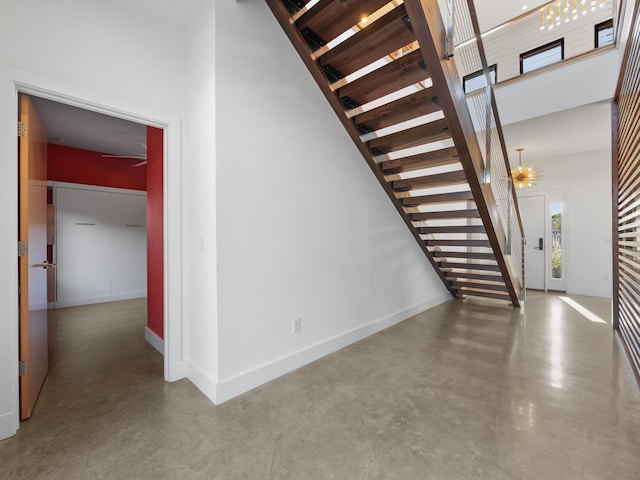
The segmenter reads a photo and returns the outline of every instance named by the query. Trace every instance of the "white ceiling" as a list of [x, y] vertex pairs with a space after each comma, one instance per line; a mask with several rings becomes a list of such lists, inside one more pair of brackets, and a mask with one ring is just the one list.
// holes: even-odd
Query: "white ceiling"
[[611, 144], [611, 102], [600, 102], [571, 109], [503, 126], [504, 134], [507, 148], [512, 164], [517, 162], [516, 148], [524, 147], [523, 159], [532, 164], [538, 159], [557, 158], [567, 155], [608, 148]]
[[492, 28], [518, 16], [524, 13], [529, 12], [539, 6], [547, 2], [548, 0], [475, 0], [475, 6], [481, 30], [484, 32]]
[[118, 155], [132, 155], [137, 156], [146, 155], [146, 126], [106, 115], [32, 96], [32, 101], [47, 132], [49, 143], [96, 151], [103, 153]]

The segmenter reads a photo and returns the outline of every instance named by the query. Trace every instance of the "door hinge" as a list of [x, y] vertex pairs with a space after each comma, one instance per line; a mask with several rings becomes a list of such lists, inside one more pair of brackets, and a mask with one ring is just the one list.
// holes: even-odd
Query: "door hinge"
[[26, 136], [27, 132], [26, 124], [23, 122], [19, 121], [18, 124], [17, 133], [18, 131], [18, 137], [20, 137], [21, 138]]
[[25, 242], [19, 241], [18, 242], [18, 246], [17, 250], [18, 254], [18, 257], [22, 257], [26, 255], [27, 251], [27, 246]]
[[19, 376], [22, 376], [26, 374], [27, 372], [27, 365], [26, 361], [19, 361]]

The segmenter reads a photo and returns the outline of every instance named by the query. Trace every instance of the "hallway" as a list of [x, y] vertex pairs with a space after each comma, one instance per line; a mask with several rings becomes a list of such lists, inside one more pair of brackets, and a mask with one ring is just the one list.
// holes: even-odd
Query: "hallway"
[[640, 466], [640, 396], [633, 386], [618, 345], [611, 332], [609, 299], [530, 292], [524, 312], [508, 307], [490, 307], [482, 301], [451, 301], [216, 407], [187, 380], [169, 384], [162, 379], [162, 358], [144, 339], [145, 301], [136, 300], [53, 311], [54, 338], [50, 372], [32, 419], [23, 423], [16, 437], [0, 443], [0, 477], [4, 479], [386, 479], [637, 479]]

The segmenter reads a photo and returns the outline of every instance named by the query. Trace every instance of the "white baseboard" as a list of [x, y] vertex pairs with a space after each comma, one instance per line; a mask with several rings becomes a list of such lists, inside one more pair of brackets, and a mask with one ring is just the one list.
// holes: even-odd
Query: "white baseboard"
[[[170, 360], [165, 358], [165, 380], [169, 382], [173, 382], [189, 377], [190, 366], [189, 362], [185, 360]], [[171, 361], [171, 364], [167, 363]]]
[[566, 294], [573, 295], [587, 296], [607, 298], [612, 298], [612, 294], [610, 289], [568, 289]]
[[0, 415], [0, 441], [6, 439], [15, 435], [17, 431], [16, 428], [16, 412], [10, 412]]
[[155, 348], [159, 352], [164, 356], [164, 340], [161, 338], [147, 327], [145, 327], [145, 340]]
[[215, 403], [219, 404], [314, 361], [405, 320], [419, 313], [436, 306], [452, 298], [449, 294], [445, 293], [414, 306], [327, 339], [305, 348], [233, 376], [217, 382], [199, 368], [191, 364], [189, 378], [203, 393]]
[[86, 305], [119, 301], [140, 298], [147, 297], [147, 291], [138, 291], [136, 292], [127, 292], [127, 293], [95, 297], [89, 297], [72, 299], [58, 300], [55, 303], [55, 308], [63, 308]]
[[217, 397], [218, 382], [197, 365], [190, 361], [189, 364], [189, 373], [187, 377], [197, 388], [215, 404], [218, 404]]

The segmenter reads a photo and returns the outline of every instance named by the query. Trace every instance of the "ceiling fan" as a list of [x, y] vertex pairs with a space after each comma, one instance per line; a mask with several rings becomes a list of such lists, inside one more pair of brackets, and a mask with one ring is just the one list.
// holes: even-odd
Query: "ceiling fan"
[[101, 154], [101, 158], [120, 158], [127, 159], [142, 160], [142, 161], [131, 166], [132, 168], [139, 167], [143, 166], [147, 164], [146, 143], [142, 142], [138, 142], [143, 151], [141, 152], [131, 152], [131, 154], [122, 154], [118, 155], [112, 154]]

